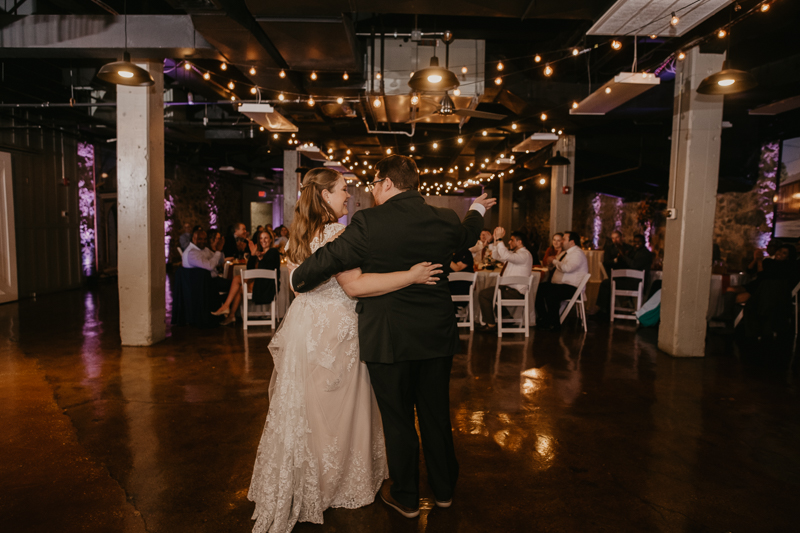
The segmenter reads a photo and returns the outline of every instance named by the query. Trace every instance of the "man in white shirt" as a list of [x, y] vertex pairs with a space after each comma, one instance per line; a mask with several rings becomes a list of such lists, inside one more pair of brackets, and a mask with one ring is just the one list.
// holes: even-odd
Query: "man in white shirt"
[[202, 229], [194, 232], [192, 240], [183, 255], [182, 264], [184, 268], [200, 268], [210, 271], [212, 278], [212, 287], [219, 292], [226, 292], [230, 289], [231, 281], [221, 277], [216, 268], [224, 263], [224, 255], [222, 251], [225, 241], [224, 237], [219, 232], [215, 232], [211, 244], [211, 249], [206, 248], [207, 240], [207, 234]]
[[[527, 278], [531, 275], [533, 260], [531, 253], [526, 248], [526, 236], [520, 232], [512, 232], [507, 248], [502, 240], [505, 235], [505, 228], [497, 227], [494, 231], [494, 243], [487, 246], [492, 251], [493, 259], [505, 262], [500, 276], [522, 276]], [[479, 303], [483, 319], [486, 324], [484, 330], [488, 331], [496, 329], [496, 319], [494, 313], [494, 295], [495, 287], [493, 286], [482, 290], [479, 294]], [[502, 286], [500, 290], [502, 299], [523, 299], [527, 293], [528, 285], [518, 285]]]
[[550, 281], [540, 284], [537, 293], [536, 305], [538, 324], [549, 329], [556, 329], [560, 326], [559, 315], [561, 301], [571, 299], [584, 277], [588, 272], [588, 263], [586, 257], [580, 247], [580, 237], [578, 232], [564, 232], [563, 252], [553, 261]]

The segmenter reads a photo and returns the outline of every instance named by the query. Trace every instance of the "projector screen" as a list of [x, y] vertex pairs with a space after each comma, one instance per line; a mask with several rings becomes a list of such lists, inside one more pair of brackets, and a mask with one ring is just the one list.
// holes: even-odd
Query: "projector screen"
[[777, 210], [777, 217], [775, 227], [775, 236], [779, 238], [800, 238], [800, 138], [784, 139], [781, 155], [779, 179], [779, 188]]

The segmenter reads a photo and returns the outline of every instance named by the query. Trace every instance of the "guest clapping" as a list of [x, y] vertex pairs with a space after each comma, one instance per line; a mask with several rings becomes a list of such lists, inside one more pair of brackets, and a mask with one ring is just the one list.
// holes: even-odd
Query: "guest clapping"
[[488, 229], [484, 229], [481, 233], [478, 241], [475, 246], [468, 249], [473, 255], [473, 262], [475, 265], [479, 265], [483, 264], [486, 254], [488, 251], [488, 247], [493, 241], [492, 233]]
[[289, 239], [289, 229], [282, 225], [275, 228], [275, 239], [273, 247], [278, 248], [281, 252], [284, 249]]
[[[258, 236], [258, 245], [249, 243], [251, 257], [248, 259], [247, 270], [258, 269], [275, 270], [280, 284], [280, 255], [277, 249], [273, 247], [273, 240], [271, 232], [263, 231]], [[235, 276], [232, 281], [227, 298], [220, 308], [211, 314], [218, 315], [229, 315], [221, 324], [226, 325], [235, 322], [235, 311], [241, 302], [243, 295], [242, 280], [240, 276]], [[248, 280], [247, 286], [253, 295], [253, 304], [258, 305], [270, 304], [276, 296], [275, 287], [271, 280], [263, 279]]]
[[542, 262], [543, 266], [550, 268], [553, 260], [557, 258], [563, 251], [563, 233], [554, 233], [551, 246], [546, 249]]
[[565, 232], [563, 245], [564, 251], [551, 263], [554, 268], [550, 281], [539, 284], [536, 302], [537, 317], [539, 321], [537, 325], [553, 329], [560, 327], [559, 315], [560, 305], [563, 300], [568, 300], [572, 297], [588, 271], [588, 263], [586, 257], [578, 244], [580, 240], [579, 234], [575, 232]]
[[[501, 271], [500, 276], [518, 276], [527, 277], [531, 276], [533, 258], [526, 246], [526, 235], [521, 232], [512, 232], [507, 248], [502, 239], [506, 233], [504, 228], [498, 226], [493, 233], [494, 243], [489, 246], [494, 258], [505, 263]], [[485, 330], [493, 330], [496, 326], [496, 319], [494, 315], [494, 286], [482, 290], [479, 294], [479, 301], [483, 319], [486, 324]], [[528, 287], [526, 283], [525, 285], [510, 285], [501, 287], [501, 295], [503, 299], [523, 299]]]

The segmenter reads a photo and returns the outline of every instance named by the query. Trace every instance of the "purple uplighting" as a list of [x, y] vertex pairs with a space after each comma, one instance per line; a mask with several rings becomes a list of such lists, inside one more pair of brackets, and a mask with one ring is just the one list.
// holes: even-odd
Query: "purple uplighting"
[[172, 219], [175, 205], [174, 199], [172, 195], [165, 192], [164, 207], [165, 215], [164, 219], [165, 243], [165, 255], [167, 262], [169, 262], [170, 256], [170, 252], [171, 236], [173, 223]]
[[81, 260], [83, 275], [88, 276], [94, 275], [96, 269], [95, 252], [95, 209], [94, 176], [95, 150], [92, 144], [84, 142], [79, 142], [77, 151], [78, 157], [78, 185], [80, 220], [79, 230], [81, 246]]
[[219, 190], [219, 185], [215, 176], [209, 176], [208, 198], [209, 216], [209, 227], [213, 228], [217, 227], [218, 213], [218, 207], [216, 203], [216, 197]]
[[602, 195], [597, 192], [592, 200], [593, 215], [592, 240], [592, 244], [595, 250], [599, 248], [599, 242], [602, 229], [601, 209], [602, 205]]
[[[772, 199], [777, 187], [779, 144], [778, 142], [771, 142], [763, 145], [761, 159], [759, 163], [759, 169], [761, 177], [757, 184], [757, 189], [762, 201], [762, 208], [764, 211], [767, 227], [773, 228], [773, 223], [774, 211], [772, 207]], [[765, 249], [770, 240], [772, 232], [761, 232], [761, 234], [757, 239], [758, 247]]]

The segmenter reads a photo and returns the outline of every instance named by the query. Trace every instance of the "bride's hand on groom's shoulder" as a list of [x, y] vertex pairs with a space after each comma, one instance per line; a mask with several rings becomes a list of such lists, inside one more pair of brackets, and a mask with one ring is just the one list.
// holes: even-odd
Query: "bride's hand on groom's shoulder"
[[435, 285], [439, 279], [437, 275], [442, 273], [441, 264], [434, 264], [430, 262], [423, 262], [415, 265], [410, 269], [414, 284], [420, 284]]

